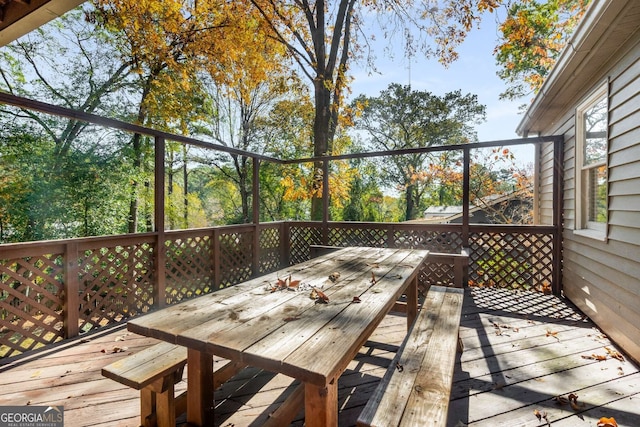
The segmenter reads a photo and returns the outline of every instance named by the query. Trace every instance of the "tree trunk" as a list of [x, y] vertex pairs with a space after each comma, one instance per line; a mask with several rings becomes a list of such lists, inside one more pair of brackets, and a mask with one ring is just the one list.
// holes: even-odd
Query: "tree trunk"
[[[317, 157], [326, 155], [331, 153], [332, 126], [331, 119], [331, 93], [327, 82], [319, 76], [314, 83], [315, 89], [315, 106], [314, 131], [314, 156]], [[313, 185], [313, 191], [311, 207], [311, 220], [316, 221], [322, 220], [324, 207], [322, 195], [323, 177], [323, 162], [314, 162]]]
[[414, 199], [414, 185], [408, 185], [406, 189], [405, 198], [406, 196], [406, 211], [405, 220], [409, 221], [410, 220], [414, 219], [414, 212], [415, 208]]

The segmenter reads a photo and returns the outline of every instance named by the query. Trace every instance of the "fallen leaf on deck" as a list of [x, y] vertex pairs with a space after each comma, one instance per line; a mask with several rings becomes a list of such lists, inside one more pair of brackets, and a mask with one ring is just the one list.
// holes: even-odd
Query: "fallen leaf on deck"
[[125, 352], [128, 350], [128, 347], [116, 347], [118, 346], [114, 347], [113, 346], [112, 353], [116, 353]]
[[329, 279], [333, 282], [335, 282], [340, 278], [340, 274], [339, 272], [335, 272], [329, 275]]
[[559, 338], [557, 336], [558, 332], [556, 331], [552, 331], [549, 329], [546, 330], [546, 335], [547, 337], [551, 337], [556, 338], [559, 342]]
[[577, 400], [578, 400], [578, 395], [577, 395], [573, 393], [569, 394], [568, 398], [570, 405], [574, 411], [578, 411], [585, 407], [584, 403], [579, 404]]
[[366, 265], [372, 268], [379, 268], [379, 263], [373, 263], [372, 264], [368, 264]]
[[372, 277], [370, 282], [373, 284], [377, 283], [376, 282], [375, 274], [372, 271], [371, 275]]
[[542, 415], [536, 408], [534, 411], [534, 415], [536, 416], [539, 421], [541, 421], [542, 417]]
[[286, 322], [295, 321], [295, 320], [299, 320], [301, 318], [298, 316], [290, 316], [292, 317], [287, 317], [283, 320]]
[[607, 360], [608, 356], [606, 355], [600, 355], [592, 354], [590, 355], [582, 355], [581, 357], [584, 359], [590, 359], [599, 361], [603, 361]]
[[601, 417], [597, 425], [597, 427], [618, 427], [618, 425], [616, 421], [613, 417], [608, 418], [606, 417]]
[[354, 296], [352, 300], [352, 303], [361, 303], [361, 299], [357, 296]]
[[552, 293], [552, 287], [550, 283], [545, 281], [545, 282], [540, 285], [536, 286], [535, 288], [538, 292], [542, 292], [543, 294], [548, 295]]
[[562, 396], [557, 396], [552, 399], [559, 405], [564, 405], [568, 404], [568, 399]]
[[610, 349], [609, 347], [604, 347], [607, 352], [611, 357], [616, 359], [622, 362], [626, 361], [625, 360], [624, 358], [618, 351]]
[[404, 368], [403, 369], [403, 365], [402, 365], [398, 362], [396, 362], [396, 369], [400, 372], [402, 372]]

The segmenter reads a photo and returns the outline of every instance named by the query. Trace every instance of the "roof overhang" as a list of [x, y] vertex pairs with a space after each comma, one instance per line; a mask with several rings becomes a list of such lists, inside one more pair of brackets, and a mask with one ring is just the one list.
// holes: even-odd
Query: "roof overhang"
[[29, 32], [38, 28], [47, 22], [60, 16], [84, 2], [86, 0], [0, 0], [0, 47], [4, 46]]
[[528, 136], [550, 131], [567, 111], [571, 110], [588, 90], [604, 79], [612, 60], [632, 37], [638, 37], [640, 33], [640, 0], [606, 0], [592, 2], [569, 42], [557, 60], [556, 64], [525, 114], [516, 130], [519, 136]]

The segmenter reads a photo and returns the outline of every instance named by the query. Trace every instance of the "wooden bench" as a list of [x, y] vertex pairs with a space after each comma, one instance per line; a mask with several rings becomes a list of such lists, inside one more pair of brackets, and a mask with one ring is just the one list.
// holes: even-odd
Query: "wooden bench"
[[394, 426], [418, 426], [427, 425], [442, 426], [447, 425], [447, 415], [457, 350], [461, 350], [458, 335], [464, 293], [464, 289], [436, 286], [431, 286], [419, 315], [373, 395], [358, 418], [357, 425], [385, 427]]
[[[102, 375], [140, 391], [141, 425], [146, 427], [151, 426], [175, 426], [176, 416], [186, 413], [187, 403], [187, 391], [175, 397], [175, 384], [182, 380], [184, 368], [187, 362], [187, 348], [165, 342], [161, 342], [139, 352], [112, 363], [102, 369]], [[213, 389], [218, 387], [241, 370], [245, 366], [229, 361], [222, 361], [215, 370]]]

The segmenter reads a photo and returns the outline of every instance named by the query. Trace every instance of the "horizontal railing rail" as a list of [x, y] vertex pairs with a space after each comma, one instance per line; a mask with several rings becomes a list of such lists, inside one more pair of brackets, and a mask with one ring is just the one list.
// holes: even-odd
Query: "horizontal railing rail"
[[[310, 247], [315, 245], [423, 248], [439, 253], [460, 254], [465, 247], [469, 249], [469, 283], [478, 286], [499, 286], [543, 290], [552, 285], [558, 267], [554, 255], [555, 227], [535, 226], [469, 226], [466, 232], [461, 225], [444, 224], [332, 222], [294, 222], [288, 221], [175, 231], [0, 245], [0, 358], [9, 358], [131, 318], [151, 310], [211, 292], [310, 258]], [[455, 276], [452, 263], [428, 262], [421, 268], [420, 281], [423, 287], [433, 283], [449, 284]]]

